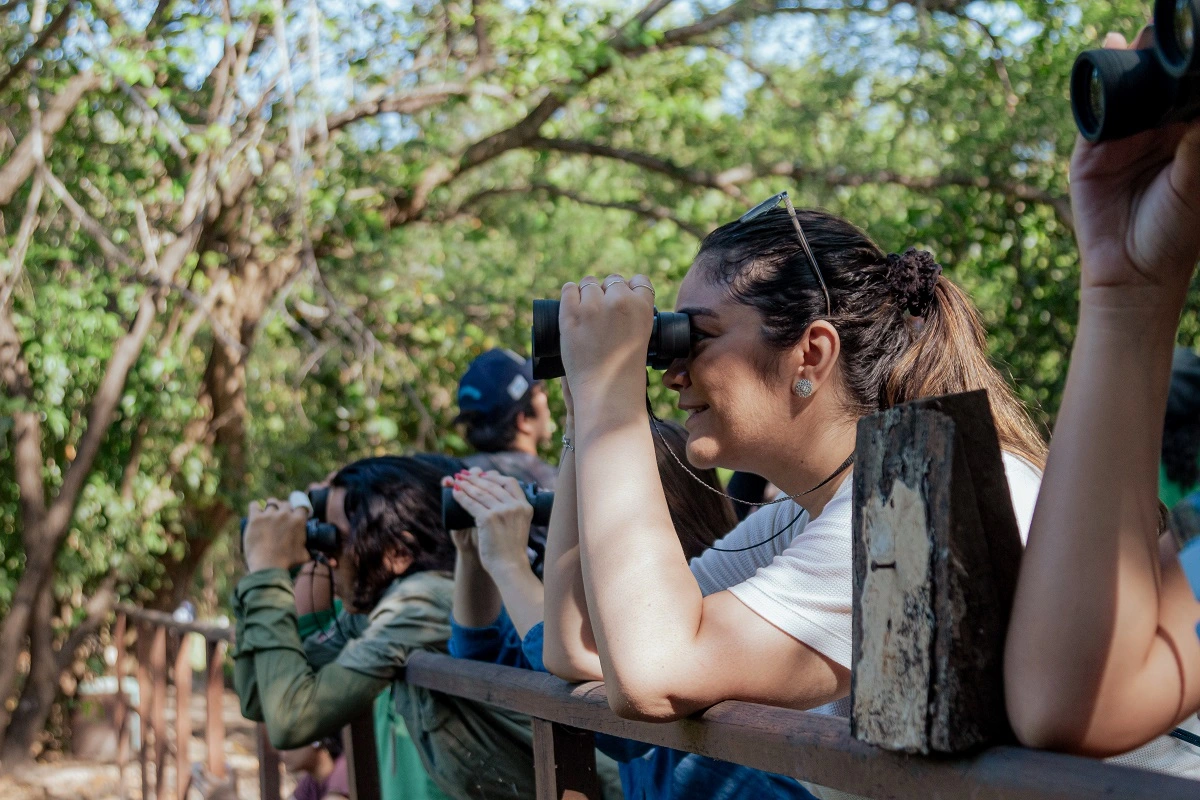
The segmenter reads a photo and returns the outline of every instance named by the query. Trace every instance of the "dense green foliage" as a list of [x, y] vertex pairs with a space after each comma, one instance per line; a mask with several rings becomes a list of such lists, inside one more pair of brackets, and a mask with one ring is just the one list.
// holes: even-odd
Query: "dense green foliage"
[[[586, 272], [647, 272], [656, 282], [665, 308], [703, 233], [780, 189], [860, 223], [885, 249], [930, 248], [982, 309], [995, 359], [1008, 367], [1023, 398], [1049, 423], [1058, 404], [1075, 320], [1078, 273], [1067, 198], [1067, 165], [1074, 138], [1065, 81], [1074, 55], [1110, 28], [1132, 34], [1148, 3], [1055, 1], [734, 3], [735, 18], [684, 38], [672, 34], [722, 8], [710, 2], [676, 2], [647, 25], [611, 35], [641, 7], [624, 0], [497, 2], [307, 2], [288, 7], [286, 60], [273, 23], [281, 2], [233, 2], [231, 17], [202, 0], [144, 4], [98, 1], [49, 7], [70, 19], [27, 60], [34, 3], [0, 4], [0, 42], [15, 76], [0, 79], [0, 170], [32, 128], [31, 95], [46, 109], [82, 71], [99, 76], [45, 146], [47, 167], [65, 192], [46, 183], [29, 249], [19, 264], [20, 229], [37, 176], [23, 182], [0, 212], [0, 287], [15, 286], [9, 309], [33, 385], [32, 397], [0, 396], [0, 617], [6, 613], [25, 563], [11, 431], [16, 410], [40, 414], [45, 494], [53, 499], [80, 443], [88, 407], [147, 287], [147, 263], [187, 230], [186, 195], [205, 157], [219, 165], [204, 230], [158, 302], [158, 313], [127, 380], [57, 558], [54, 591], [58, 629], [69, 629], [106, 574], [120, 574], [120, 593], [146, 603], [164, 589], [163, 576], [203, 539], [208, 560], [192, 590], [212, 607], [239, 570], [229, 539], [204, 528], [214, 520], [226, 534], [249, 499], [298, 487], [356, 456], [422, 447], [463, 451], [452, 424], [456, 378], [468, 359], [492, 345], [526, 351], [531, 302]], [[481, 161], [476, 148], [495, 132], [516, 130], [526, 138]], [[246, 40], [254, 50], [224, 84], [218, 60]], [[245, 366], [245, 381], [216, 385], [223, 350]], [[519, 124], [548, 96], [562, 101], [529, 132]], [[125, 258], [101, 245], [67, 198], [93, 219]], [[1200, 335], [1194, 300], [1180, 334], [1190, 344]], [[670, 414], [669, 396], [652, 387], [660, 411]], [[304, 152], [289, 152], [292, 121]], [[342, 115], [383, 100], [345, 124]], [[226, 114], [207, 111], [227, 98]]]

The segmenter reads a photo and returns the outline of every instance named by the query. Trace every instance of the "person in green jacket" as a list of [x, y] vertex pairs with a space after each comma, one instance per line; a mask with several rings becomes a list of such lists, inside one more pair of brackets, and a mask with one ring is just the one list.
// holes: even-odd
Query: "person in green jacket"
[[245, 551], [248, 573], [235, 588], [233, 603], [236, 619], [235, 684], [245, 717], [264, 722], [274, 747], [293, 748], [334, 733], [353, 719], [370, 711], [380, 693], [390, 688], [390, 703], [403, 722], [426, 771], [440, 790], [453, 799], [478, 800], [535, 796], [530, 725], [527, 717], [407, 685], [402, 676], [410, 652], [446, 652], [452, 603], [454, 547], [440, 520], [440, 480], [445, 471], [412, 456], [363, 459], [340, 470], [331, 482], [326, 517], [338, 530], [342, 549], [329, 559], [334, 575], [334, 587], [345, 608], [332, 625], [301, 640], [290, 569], [310, 560], [303, 543], [307, 511], [273, 499], [252, 506], [245, 532]]
[[[449, 800], [427, 774], [403, 719], [396, 711], [390, 686], [376, 697], [373, 709], [374, 729], [379, 772], [381, 800]], [[334, 595], [332, 572], [325, 561], [309, 561], [294, 578], [294, 590], [298, 614], [298, 628], [301, 639], [305, 640], [328, 629], [335, 631], [342, 623], [339, 618], [343, 611], [343, 603]], [[309, 485], [310, 492], [315, 488], [329, 488], [327, 483]]]

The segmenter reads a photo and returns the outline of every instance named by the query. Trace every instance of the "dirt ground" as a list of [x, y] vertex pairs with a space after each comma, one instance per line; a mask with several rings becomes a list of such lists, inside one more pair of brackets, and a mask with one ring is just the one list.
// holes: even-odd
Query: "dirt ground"
[[[123, 771], [125, 793], [121, 792], [121, 778], [116, 764], [81, 760], [68, 755], [57, 755], [22, 769], [12, 775], [0, 778], [0, 800], [144, 800], [141, 789], [141, 772], [135, 752]], [[241, 717], [236, 695], [227, 690], [222, 711], [226, 729], [225, 762], [236, 781], [235, 786], [215, 786], [205, 792], [193, 784], [188, 793], [189, 800], [259, 800], [259, 767], [256, 749], [255, 725]], [[189, 742], [188, 755], [192, 765], [204, 765], [207, 760], [207, 748], [204, 740], [205, 702], [202, 694], [196, 693], [191, 700], [192, 737]], [[169, 758], [160, 800], [174, 800], [177, 796], [174, 760]], [[167, 722], [172, 749], [174, 745], [174, 703], [173, 688], [167, 707]], [[283, 775], [282, 797], [287, 798], [295, 784], [288, 775]], [[154, 797], [152, 776], [150, 797]]]

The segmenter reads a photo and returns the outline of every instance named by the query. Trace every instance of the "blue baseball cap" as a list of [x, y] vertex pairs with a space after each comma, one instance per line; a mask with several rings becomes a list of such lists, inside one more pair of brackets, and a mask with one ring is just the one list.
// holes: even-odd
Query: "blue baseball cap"
[[493, 349], [482, 354], [473, 360], [460, 380], [457, 396], [460, 420], [464, 415], [479, 415], [485, 417], [497, 417], [521, 403], [534, 383], [531, 359], [524, 359], [509, 349]]

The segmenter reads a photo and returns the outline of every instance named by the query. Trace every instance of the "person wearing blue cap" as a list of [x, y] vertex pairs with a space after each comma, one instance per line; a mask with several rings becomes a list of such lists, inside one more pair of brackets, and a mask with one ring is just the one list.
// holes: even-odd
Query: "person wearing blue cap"
[[[538, 457], [538, 448], [548, 443], [555, 429], [551, 416], [545, 387], [532, 376], [532, 360], [523, 358], [510, 350], [497, 348], [485, 352], [473, 360], [460, 380], [457, 398], [460, 411], [455, 421], [464, 425], [467, 440], [478, 452], [462, 460], [469, 466], [494, 471], [553, 491], [558, 470]], [[545, 541], [545, 528], [531, 528], [529, 556], [536, 572], [540, 577]]]
[[492, 349], [478, 356], [469, 366], [460, 381], [457, 398], [460, 412], [455, 421], [465, 424], [467, 440], [480, 454], [467, 460], [469, 464], [551, 488], [556, 474], [555, 469], [537, 457], [538, 448], [549, 442], [554, 429], [544, 387], [533, 379], [532, 362], [507, 349]]

